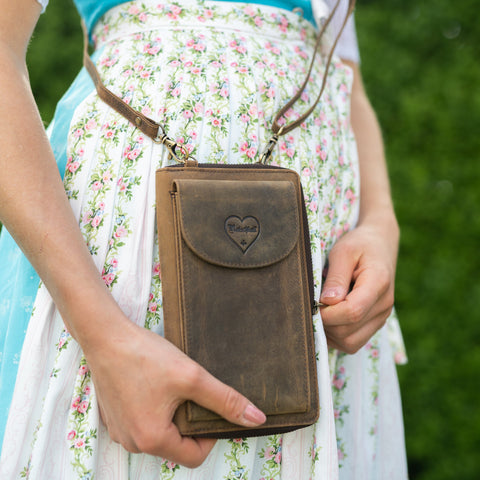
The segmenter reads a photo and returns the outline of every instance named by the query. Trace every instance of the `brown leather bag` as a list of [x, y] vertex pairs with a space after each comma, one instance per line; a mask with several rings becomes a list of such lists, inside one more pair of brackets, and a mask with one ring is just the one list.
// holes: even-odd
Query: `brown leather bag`
[[[313, 58], [303, 84], [293, 98], [276, 114], [272, 126], [272, 136], [258, 163], [246, 165], [199, 164], [190, 158], [185, 148], [169, 138], [160, 124], [136, 111], [106, 88], [88, 54], [88, 40], [85, 34], [84, 64], [93, 79], [99, 96], [155, 142], [164, 144], [178, 164], [156, 170], [156, 201], [162, 284], [165, 337], [219, 379], [242, 393], [267, 415], [266, 423], [256, 428], [240, 427], [189, 401], [179, 407], [174, 419], [182, 435], [224, 438], [282, 433], [313, 424], [319, 416], [319, 405], [312, 315], [318, 307], [314, 294], [308, 225], [300, 179], [296, 171], [266, 165], [280, 136], [290, 132], [304, 121], [315, 108], [325, 87], [328, 70], [339, 33], [328, 56], [324, 77], [316, 101], [304, 114], [290, 124], [280, 126], [279, 121], [298, 99], [307, 85], [322, 36], [338, 6], [339, 1], [319, 33]], [[355, 0], [349, 0], [349, 8], [343, 26], [354, 7]]]
[[158, 227], [162, 278], [165, 337], [219, 379], [244, 394], [267, 415], [267, 422], [257, 429], [246, 429], [230, 423], [191, 402], [181, 405], [177, 411], [175, 421], [183, 435], [226, 437], [260, 435], [272, 432], [278, 433], [309, 425], [316, 421], [319, 412], [315, 352], [312, 327], [313, 287], [308, 226], [299, 176], [294, 171], [257, 165], [243, 166], [199, 164], [190, 160], [184, 166], [163, 168], [156, 172]]

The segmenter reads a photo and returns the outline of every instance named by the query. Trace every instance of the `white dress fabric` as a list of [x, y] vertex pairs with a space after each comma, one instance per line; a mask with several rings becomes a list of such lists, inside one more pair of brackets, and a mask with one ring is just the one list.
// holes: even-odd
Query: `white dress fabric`
[[[40, 287], [24, 344], [0, 462], [0, 479], [28, 478], [32, 480], [124, 480], [128, 479], [221, 480], [405, 480], [407, 476], [401, 405], [394, 359], [404, 359], [398, 325], [393, 318], [354, 356], [328, 349], [319, 314], [314, 317], [321, 414], [316, 425], [283, 435], [218, 441], [205, 463], [197, 469], [184, 468], [164, 459], [141, 454], [130, 454], [111, 440], [99, 417], [93, 383], [81, 349], [67, 331], [45, 287]], [[302, 81], [316, 35], [312, 25], [295, 14], [267, 6], [191, 0], [161, 4], [156, 0], [124, 3], [107, 12], [93, 31], [98, 53], [97, 65], [106, 85], [130, 105], [164, 124], [167, 132], [188, 149], [200, 162], [245, 163], [254, 161], [267, 140], [273, 115]], [[68, 161], [64, 181], [65, 189], [100, 274], [125, 313], [139, 325], [163, 334], [162, 300], [155, 218], [155, 169], [170, 162], [163, 147], [152, 142], [99, 99], [92, 87], [89, 95], [76, 108], [67, 140]], [[353, 73], [336, 57], [330, 71], [323, 99], [306, 122], [279, 141], [273, 162], [299, 172], [305, 193], [311, 237], [316, 297], [320, 295], [323, 269], [330, 249], [338, 238], [356, 225], [359, 202], [358, 157], [349, 119], [349, 100]], [[302, 113], [314, 97], [326, 66], [322, 57], [315, 64], [311, 81], [299, 104], [286, 114], [287, 122]]]

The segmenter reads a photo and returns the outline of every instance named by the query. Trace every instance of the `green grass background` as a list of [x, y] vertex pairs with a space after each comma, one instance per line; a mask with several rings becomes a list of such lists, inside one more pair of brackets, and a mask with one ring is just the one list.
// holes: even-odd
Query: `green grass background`
[[[395, 204], [402, 232], [396, 291], [396, 302], [409, 355], [409, 365], [399, 368], [403, 400], [410, 475], [414, 480], [480, 479], [480, 412], [479, 408], [480, 324], [479, 240], [480, 236], [480, 170], [479, 165], [480, 87], [478, 4], [476, 0], [451, 1], [393, 0], [359, 0], [356, 13], [364, 79], [372, 102], [378, 114], [383, 129]], [[38, 24], [28, 59], [33, 87], [45, 122], [51, 119], [55, 103], [80, 67], [82, 39], [77, 16], [69, 0], [53, 0]]]

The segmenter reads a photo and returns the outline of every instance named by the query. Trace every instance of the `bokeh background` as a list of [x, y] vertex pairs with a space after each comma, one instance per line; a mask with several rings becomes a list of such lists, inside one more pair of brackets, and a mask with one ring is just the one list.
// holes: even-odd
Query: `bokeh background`
[[[478, 0], [359, 0], [356, 15], [365, 84], [383, 129], [395, 204], [402, 232], [396, 291], [396, 304], [401, 321], [409, 357], [409, 364], [399, 368], [403, 400], [410, 475], [413, 480], [480, 479], [480, 416], [479, 401], [480, 343], [480, 283], [479, 279], [480, 217], [480, 29], [478, 25]], [[29, 51], [28, 60], [34, 92], [46, 124], [52, 118], [54, 105], [81, 66], [82, 38], [77, 15], [70, 0], [53, 0], [40, 20]]]

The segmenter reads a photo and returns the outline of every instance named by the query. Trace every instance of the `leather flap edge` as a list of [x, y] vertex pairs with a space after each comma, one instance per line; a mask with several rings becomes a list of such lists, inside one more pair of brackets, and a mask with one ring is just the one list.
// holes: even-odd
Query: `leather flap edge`
[[288, 180], [273, 181], [255, 180], [234, 180], [178, 179], [174, 181], [175, 197], [179, 211], [182, 237], [191, 250], [203, 260], [216, 265], [233, 268], [256, 268], [271, 265], [285, 258], [297, 244], [299, 235], [299, 208], [294, 183]]

